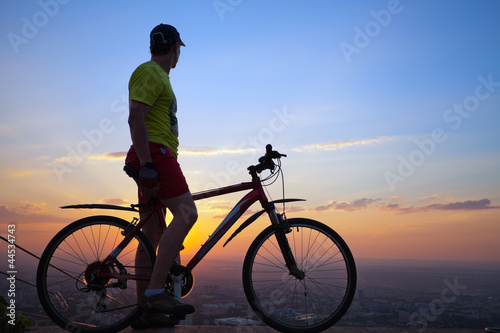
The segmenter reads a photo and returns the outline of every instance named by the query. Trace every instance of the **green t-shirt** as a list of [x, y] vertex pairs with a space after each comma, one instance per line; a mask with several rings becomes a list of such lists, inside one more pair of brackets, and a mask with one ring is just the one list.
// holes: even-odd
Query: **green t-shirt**
[[176, 99], [171, 86], [168, 74], [155, 61], [149, 61], [139, 66], [133, 73], [129, 82], [129, 99], [145, 103], [151, 107], [145, 118], [146, 127], [149, 141], [163, 144], [170, 148], [173, 154], [177, 157], [178, 149], [178, 123], [176, 115], [177, 111], [177, 106]]

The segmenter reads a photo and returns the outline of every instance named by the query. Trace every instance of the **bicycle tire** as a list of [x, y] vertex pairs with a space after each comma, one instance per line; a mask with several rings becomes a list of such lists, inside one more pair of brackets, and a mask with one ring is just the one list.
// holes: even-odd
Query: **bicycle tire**
[[292, 231], [286, 235], [299, 269], [305, 273], [305, 278], [300, 280], [290, 275], [276, 240], [274, 226], [270, 226], [260, 233], [252, 243], [245, 257], [242, 274], [245, 294], [250, 306], [261, 320], [272, 328], [282, 332], [320, 332], [334, 325], [347, 311], [355, 294], [356, 284], [356, 269], [354, 259], [346, 243], [333, 229], [317, 221], [301, 218], [288, 218]]
[[[119, 283], [125, 284], [126, 288], [112, 287], [111, 283], [117, 283], [117, 279], [98, 278], [93, 280], [87, 269], [106, 257], [124, 237], [121, 233], [129, 223], [124, 220], [110, 216], [92, 216], [75, 221], [59, 231], [49, 243], [42, 254], [37, 271], [37, 291], [42, 307], [50, 318], [59, 326], [68, 331], [86, 333], [103, 333], [116, 332], [125, 328], [134, 322], [141, 314], [137, 306], [136, 284], [134, 280], [123, 280]], [[116, 257], [128, 274], [134, 274], [137, 270], [142, 269], [141, 274], [150, 274], [155, 261], [155, 252], [146, 236], [139, 230], [124, 250]], [[139, 244], [143, 247], [147, 256], [147, 267], [130, 266], [135, 264], [135, 252]], [[108, 271], [119, 269], [119, 265], [115, 264]]]

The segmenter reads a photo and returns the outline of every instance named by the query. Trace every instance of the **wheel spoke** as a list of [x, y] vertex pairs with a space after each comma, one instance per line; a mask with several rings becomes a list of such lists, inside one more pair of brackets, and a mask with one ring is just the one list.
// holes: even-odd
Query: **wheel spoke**
[[286, 235], [295, 260], [299, 268], [306, 276], [302, 279], [298, 279], [290, 274], [282, 256], [273, 228], [269, 228], [262, 232], [252, 244], [245, 259], [243, 274], [245, 292], [254, 310], [259, 313], [265, 322], [277, 330], [302, 332], [318, 332], [329, 327], [341, 318], [351, 303], [354, 294], [356, 274], [353, 258], [345, 243], [334, 231], [319, 222], [302, 219], [292, 219], [291, 227], [292, 232]]
[[[137, 296], [136, 281], [123, 277], [119, 278], [126, 284], [124, 289], [117, 287], [117, 279], [98, 276], [95, 270], [100, 264], [124, 238], [121, 232], [128, 223], [120, 219], [103, 217], [92, 217], [77, 221], [65, 228], [55, 236], [42, 256], [37, 275], [37, 287], [40, 300], [44, 309], [53, 321], [63, 328], [89, 333], [97, 330], [104, 331], [114, 331], [125, 328], [139, 315], [137, 308]], [[135, 256], [138, 246], [146, 250], [147, 263], [141, 264], [141, 270], [147, 270], [151, 271], [154, 260], [154, 251], [144, 235], [140, 233], [135, 236], [122, 251], [117, 259], [123, 266], [128, 276], [136, 275]], [[113, 264], [102, 268], [103, 272], [122, 275], [120, 270]]]

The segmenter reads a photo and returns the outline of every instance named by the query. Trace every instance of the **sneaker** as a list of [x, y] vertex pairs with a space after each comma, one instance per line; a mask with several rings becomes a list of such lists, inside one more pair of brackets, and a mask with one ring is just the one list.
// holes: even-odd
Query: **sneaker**
[[139, 306], [142, 311], [148, 313], [180, 314], [190, 314], [194, 312], [195, 308], [191, 305], [183, 304], [175, 299], [174, 297], [165, 291], [162, 293], [150, 296], [142, 296]]
[[173, 316], [168, 316], [158, 313], [143, 313], [134, 323], [130, 325], [134, 329], [138, 330], [150, 328], [158, 328], [173, 327], [179, 324], [181, 320], [173, 318]]

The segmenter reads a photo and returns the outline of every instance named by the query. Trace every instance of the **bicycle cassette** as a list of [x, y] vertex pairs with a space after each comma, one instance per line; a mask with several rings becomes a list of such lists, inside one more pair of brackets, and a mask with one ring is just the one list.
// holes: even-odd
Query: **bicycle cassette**
[[178, 276], [178, 275], [182, 274], [182, 281], [181, 292], [182, 298], [186, 296], [192, 291], [194, 284], [194, 277], [190, 269], [185, 266], [177, 264], [174, 264], [167, 278], [165, 289], [173, 294], [174, 290], [174, 285], [172, 275]]

